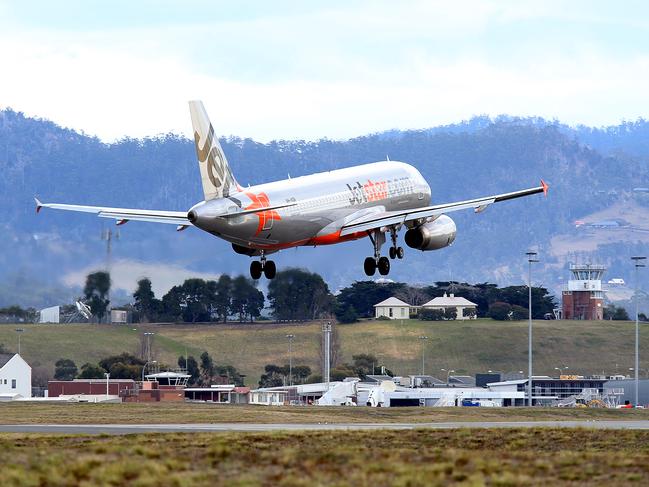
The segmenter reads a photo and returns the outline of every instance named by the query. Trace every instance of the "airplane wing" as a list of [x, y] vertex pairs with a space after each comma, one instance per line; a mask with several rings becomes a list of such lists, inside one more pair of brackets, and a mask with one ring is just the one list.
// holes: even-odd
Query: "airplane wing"
[[400, 211], [390, 211], [373, 214], [351, 221], [344, 225], [341, 230], [341, 236], [372, 230], [386, 226], [397, 225], [410, 221], [438, 216], [447, 213], [466, 209], [473, 208], [476, 213], [483, 211], [490, 205], [494, 203], [527, 196], [543, 192], [547, 195], [548, 185], [542, 180], [540, 186], [519, 191], [469, 200], [431, 206]]
[[62, 210], [92, 213], [100, 217], [116, 219], [118, 224], [122, 224], [131, 220], [170, 224], [174, 224], [184, 228], [191, 225], [187, 217], [187, 212], [177, 211], [167, 211], [103, 207], [50, 203], [43, 203], [35, 197], [37, 213], [43, 208], [49, 208]]

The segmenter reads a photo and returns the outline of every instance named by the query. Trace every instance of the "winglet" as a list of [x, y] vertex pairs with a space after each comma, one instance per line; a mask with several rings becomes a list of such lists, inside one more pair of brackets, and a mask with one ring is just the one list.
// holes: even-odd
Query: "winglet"
[[544, 195], [547, 196], [547, 195], [549, 188], [548, 184], [543, 180], [541, 180], [541, 186], [543, 190]]
[[41, 209], [43, 206], [42, 202], [36, 197], [34, 197], [34, 198], [36, 205], [36, 213], [39, 213]]

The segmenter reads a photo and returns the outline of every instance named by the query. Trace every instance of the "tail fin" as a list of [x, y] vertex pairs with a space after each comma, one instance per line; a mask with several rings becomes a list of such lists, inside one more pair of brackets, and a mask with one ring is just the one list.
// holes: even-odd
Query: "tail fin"
[[190, 101], [189, 105], [194, 134], [194, 138], [201, 176], [205, 200], [226, 197], [236, 189], [238, 185], [229, 166], [220, 144], [201, 101]]

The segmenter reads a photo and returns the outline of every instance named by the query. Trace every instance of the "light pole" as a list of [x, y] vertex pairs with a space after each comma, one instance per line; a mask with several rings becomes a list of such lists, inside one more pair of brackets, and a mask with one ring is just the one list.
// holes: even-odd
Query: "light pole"
[[21, 353], [21, 334], [26, 330], [22, 328], [18, 328], [14, 330], [18, 333], [18, 355], [22, 354]]
[[145, 371], [148, 364], [151, 363], [157, 363], [157, 361], [153, 361], [151, 362], [147, 361], [143, 367], [142, 372], [142, 382], [144, 382], [145, 375]]
[[634, 256], [630, 258], [634, 261], [635, 273], [635, 290], [634, 294], [635, 300], [635, 373], [635, 405], [637, 408], [639, 401], [638, 395], [639, 381], [639, 329], [638, 306], [638, 269], [641, 267], [645, 267], [644, 260], [646, 260], [646, 256]]
[[422, 364], [421, 375], [423, 376], [425, 373], [425, 342], [428, 338], [429, 337], [423, 335], [418, 337], [419, 340], [421, 340], [422, 346]]
[[568, 365], [563, 367], [554, 367], [554, 370], [557, 370], [560, 376], [563, 374], [561, 373], [569, 369]]
[[110, 373], [105, 373], [106, 381], [106, 399], [108, 399], [109, 393], [109, 383]]
[[324, 336], [324, 371], [324, 378], [326, 383], [326, 387], [327, 391], [329, 390], [330, 374], [330, 339], [332, 328], [331, 322], [329, 321], [322, 324], [322, 329]]
[[296, 336], [292, 334], [287, 334], [286, 337], [288, 340], [288, 344], [289, 366], [289, 386], [293, 386], [292, 375], [292, 344], [293, 340]]
[[530, 251], [526, 252], [528, 260], [528, 313], [529, 317], [528, 330], [528, 406], [532, 407], [532, 377], [533, 373], [532, 366], [533, 362], [532, 357], [533, 352], [532, 351], [532, 284], [531, 273], [532, 263], [537, 263], [540, 261], [536, 257], [538, 252]]
[[449, 385], [449, 381], [450, 373], [455, 373], [455, 370], [451, 369], [443, 369], [442, 367], [441, 371], [446, 371], [447, 373], [446, 383], [447, 387]]
[[144, 332], [143, 334], [146, 338], [146, 352], [147, 362], [151, 362], [150, 342], [150, 337], [156, 333], [152, 332]]

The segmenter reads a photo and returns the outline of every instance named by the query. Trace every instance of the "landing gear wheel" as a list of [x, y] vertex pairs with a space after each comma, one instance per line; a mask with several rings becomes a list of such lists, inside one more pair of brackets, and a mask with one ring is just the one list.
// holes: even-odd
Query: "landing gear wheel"
[[270, 280], [274, 278], [276, 274], [276, 266], [274, 262], [270, 260], [265, 262], [265, 264], [263, 268], [263, 272], [266, 278]]
[[384, 256], [379, 259], [378, 264], [378, 269], [380, 274], [383, 275], [388, 275], [390, 270], [390, 262], [388, 258]]
[[397, 251], [395, 247], [390, 247], [389, 251], [389, 255], [390, 259], [395, 259], [397, 256]]
[[368, 276], [372, 276], [375, 274], [377, 266], [375, 259], [371, 257], [367, 257], [364, 262], [364, 270], [366, 275]]
[[396, 255], [399, 259], [403, 259], [404, 255], [404, 251], [403, 247], [397, 247], [396, 251]]
[[261, 262], [257, 261], [252, 261], [250, 265], [250, 275], [253, 280], [257, 280], [261, 278], [262, 272], [262, 266]]

